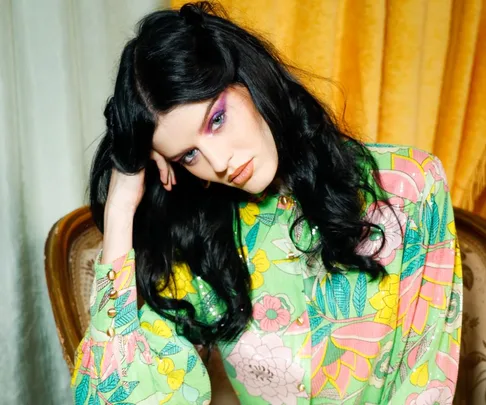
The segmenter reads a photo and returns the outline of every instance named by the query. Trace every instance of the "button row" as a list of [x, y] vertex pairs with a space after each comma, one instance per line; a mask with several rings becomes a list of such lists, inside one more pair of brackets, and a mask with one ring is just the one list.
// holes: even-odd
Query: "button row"
[[[119, 297], [118, 296], [118, 291], [116, 291], [113, 287], [108, 294], [109, 298], [113, 300], [114, 300]], [[107, 314], [110, 318], [114, 318], [117, 314], [117, 312], [115, 308], [112, 308], [108, 309]], [[107, 274], [107, 276], [110, 281], [114, 281], [116, 277], [116, 274], [114, 270], [110, 270]], [[115, 330], [113, 327], [109, 327], [106, 332], [109, 337], [114, 337], [115, 335]]]

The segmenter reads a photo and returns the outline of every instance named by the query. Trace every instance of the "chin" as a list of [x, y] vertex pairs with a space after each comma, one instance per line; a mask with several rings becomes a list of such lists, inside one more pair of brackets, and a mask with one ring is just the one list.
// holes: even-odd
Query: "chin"
[[271, 185], [274, 180], [277, 171], [277, 167], [273, 168], [266, 168], [260, 171], [264, 173], [264, 174], [255, 173], [253, 177], [242, 187], [242, 190], [251, 194], [259, 194], [263, 192]]

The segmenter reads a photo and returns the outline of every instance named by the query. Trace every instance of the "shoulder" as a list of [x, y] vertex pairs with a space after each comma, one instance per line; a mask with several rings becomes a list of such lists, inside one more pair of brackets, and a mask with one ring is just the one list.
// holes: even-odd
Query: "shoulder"
[[373, 173], [373, 177], [376, 182], [376, 186], [392, 196], [400, 197], [414, 203], [419, 202], [424, 196], [428, 194], [435, 183], [442, 182], [445, 189], [448, 189], [444, 168], [439, 158], [425, 151], [408, 146], [383, 144], [365, 144], [376, 162], [378, 171]]

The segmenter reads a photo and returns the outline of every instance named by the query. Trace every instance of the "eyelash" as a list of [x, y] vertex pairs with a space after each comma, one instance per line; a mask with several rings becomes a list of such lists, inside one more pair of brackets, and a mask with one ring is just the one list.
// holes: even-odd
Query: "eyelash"
[[[210, 122], [210, 132], [213, 133], [217, 131], [222, 127], [224, 123], [226, 118], [226, 114], [225, 110], [221, 110], [214, 114]], [[187, 166], [189, 166], [195, 164], [195, 159], [196, 159], [198, 155], [197, 154], [193, 157], [188, 159], [188, 155], [193, 152], [198, 150], [197, 149], [193, 149], [189, 151], [178, 161], [181, 163]], [[220, 119], [221, 117], [222, 121], [217, 128], [214, 128], [215, 122], [216, 120]]]
[[[226, 113], [224, 109], [215, 113], [212, 118], [210, 124], [210, 132], [213, 133], [221, 128], [225, 121], [226, 117]], [[215, 121], [220, 118], [222, 119], [222, 121], [217, 128], [213, 128], [215, 124]]]

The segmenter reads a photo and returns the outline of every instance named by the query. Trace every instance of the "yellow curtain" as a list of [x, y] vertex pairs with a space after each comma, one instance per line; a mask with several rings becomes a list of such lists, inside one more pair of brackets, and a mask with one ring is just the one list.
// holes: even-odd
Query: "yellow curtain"
[[[238, 0], [220, 0], [219, 2], [235, 22], [268, 38], [291, 64], [329, 80], [325, 81], [305, 76], [304, 82], [342, 117], [351, 131], [363, 140], [412, 145], [436, 154], [443, 162], [451, 186], [454, 205], [486, 215], [486, 0]], [[173, 7], [180, 7], [186, 1], [172, 0]]]

